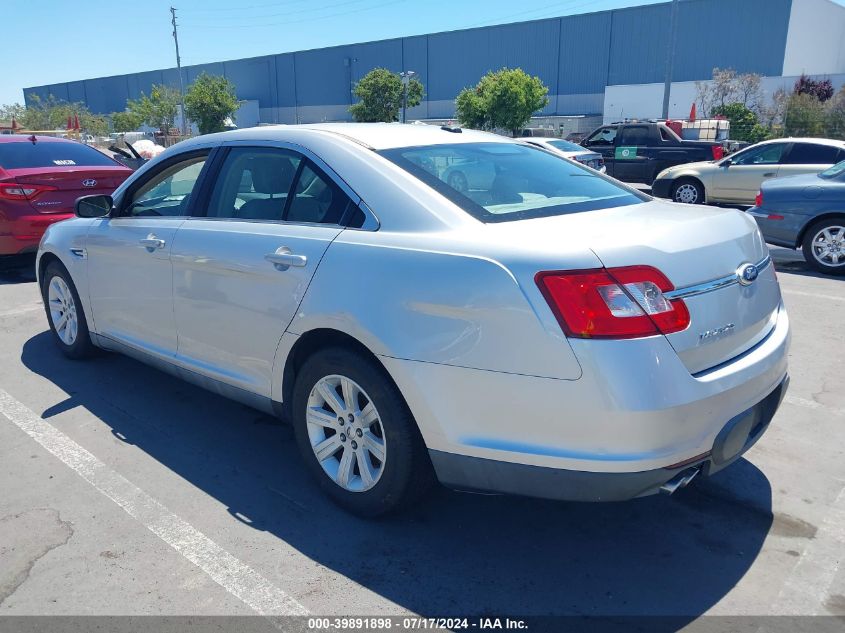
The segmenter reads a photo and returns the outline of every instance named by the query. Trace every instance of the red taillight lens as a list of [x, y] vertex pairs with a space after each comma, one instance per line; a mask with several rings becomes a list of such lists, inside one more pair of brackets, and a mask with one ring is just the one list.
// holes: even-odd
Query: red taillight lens
[[634, 338], [676, 332], [686, 328], [690, 321], [688, 309], [682, 300], [669, 300], [663, 293], [674, 289], [671, 283], [660, 271], [648, 266], [634, 266], [619, 268], [537, 273], [535, 280], [566, 335], [581, 338]]
[[724, 154], [724, 148], [720, 145], [715, 145], [711, 148], [712, 150], [713, 160], [719, 160], [723, 158]]
[[0, 199], [15, 200], [32, 200], [40, 194], [46, 191], [54, 191], [58, 189], [52, 186], [28, 184], [22, 185], [15, 183], [0, 184]]
[[762, 191], [758, 191], [758, 192], [755, 197], [755, 206], [759, 207], [762, 206], [763, 202], [763, 196]]

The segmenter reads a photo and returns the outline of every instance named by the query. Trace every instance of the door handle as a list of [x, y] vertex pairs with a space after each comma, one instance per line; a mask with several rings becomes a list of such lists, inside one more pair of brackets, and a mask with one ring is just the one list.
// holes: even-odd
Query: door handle
[[776, 176], [776, 172], [769, 172], [763, 174], [763, 177], [768, 178]]
[[163, 248], [166, 244], [165, 240], [158, 238], [153, 234], [149, 234], [146, 238], [139, 240], [139, 244], [145, 248], [152, 252], [153, 250]]
[[303, 255], [292, 254], [289, 248], [281, 247], [276, 252], [267, 254], [263, 257], [268, 261], [272, 263], [277, 270], [284, 271], [291, 267], [304, 267], [307, 263], [307, 257]]

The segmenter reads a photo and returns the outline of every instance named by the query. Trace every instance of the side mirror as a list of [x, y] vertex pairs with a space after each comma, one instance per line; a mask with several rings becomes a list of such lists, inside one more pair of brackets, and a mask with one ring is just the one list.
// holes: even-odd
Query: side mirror
[[721, 164], [721, 166], [726, 167], [730, 167], [733, 163], [732, 159], [730, 158], [726, 158]]
[[113, 200], [111, 196], [107, 195], [90, 195], [77, 198], [75, 205], [75, 214], [81, 218], [99, 218], [108, 216], [111, 212], [113, 208]]

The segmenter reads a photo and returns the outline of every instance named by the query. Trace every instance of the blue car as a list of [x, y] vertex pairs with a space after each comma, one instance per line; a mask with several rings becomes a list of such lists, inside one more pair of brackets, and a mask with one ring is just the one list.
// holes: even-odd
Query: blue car
[[795, 249], [801, 248], [808, 264], [817, 271], [833, 275], [845, 275], [845, 160], [817, 174], [790, 177], [764, 182], [755, 204], [747, 213], [754, 216], [767, 243]]

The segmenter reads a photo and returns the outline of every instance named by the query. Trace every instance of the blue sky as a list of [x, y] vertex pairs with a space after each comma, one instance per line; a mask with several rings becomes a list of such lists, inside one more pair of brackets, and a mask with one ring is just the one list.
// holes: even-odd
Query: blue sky
[[2, 3], [4, 15], [15, 17], [3, 26], [0, 41], [0, 58], [5, 63], [0, 87], [0, 103], [22, 102], [24, 87], [176, 66], [168, 7], [177, 5], [182, 59], [185, 65], [403, 36], [655, 3], [659, 0], [456, 0], [206, 0], [57, 0], [14, 0]]
[[457, 0], [223, 0], [77, 0], [73, 3], [56, 0], [13, 0], [4, 6], [4, 13], [14, 15], [14, 26], [4, 25], [0, 45], [0, 59], [4, 60], [3, 78], [0, 84], [0, 103], [23, 102], [23, 87], [176, 66], [171, 32], [169, 6], [176, 5], [179, 25], [180, 52], [185, 65], [441, 31], [646, 4], [659, 0]]

